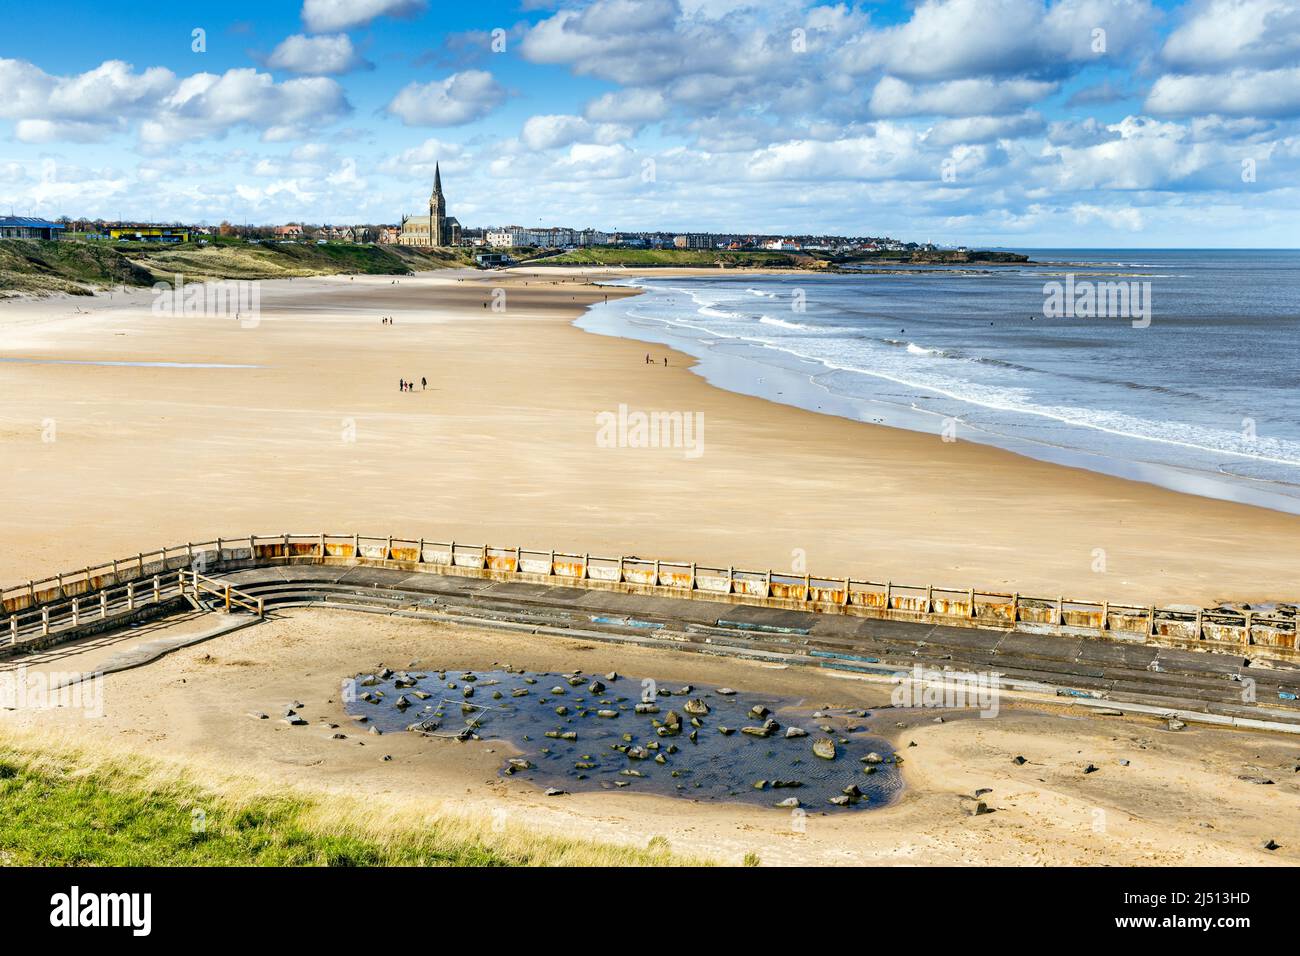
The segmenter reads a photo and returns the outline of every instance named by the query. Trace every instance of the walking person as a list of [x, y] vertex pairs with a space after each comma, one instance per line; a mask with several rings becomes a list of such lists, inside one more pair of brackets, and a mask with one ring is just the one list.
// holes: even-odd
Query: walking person
[[422, 390], [427, 389], [427, 377], [422, 376], [421, 382], [422, 386]]

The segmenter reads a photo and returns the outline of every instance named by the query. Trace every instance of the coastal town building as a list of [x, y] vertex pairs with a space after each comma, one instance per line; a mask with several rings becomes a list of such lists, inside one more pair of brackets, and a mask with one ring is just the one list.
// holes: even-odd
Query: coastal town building
[[36, 218], [9, 216], [0, 218], [0, 239], [33, 239], [56, 240], [66, 227], [62, 224]]
[[403, 216], [398, 244], [411, 246], [438, 247], [458, 244], [460, 237], [460, 223], [454, 218], [446, 215], [446, 202], [442, 189], [439, 164], [435, 164], [435, 175], [433, 189], [429, 199], [428, 216]]

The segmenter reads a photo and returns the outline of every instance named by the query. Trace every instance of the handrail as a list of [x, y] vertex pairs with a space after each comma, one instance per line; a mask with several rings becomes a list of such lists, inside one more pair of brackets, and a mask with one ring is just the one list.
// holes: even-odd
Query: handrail
[[195, 571], [181, 572], [182, 589], [187, 573], [190, 581], [192, 595], [199, 601], [202, 593], [210, 593], [223, 600], [226, 612], [230, 613], [233, 607], [240, 607], [253, 613], [260, 618], [265, 616], [264, 599], [246, 594], [230, 585], [205, 576]]
[[[203, 575], [210, 565], [277, 560], [354, 560], [430, 566], [456, 573], [539, 576], [578, 580], [598, 586], [663, 589], [680, 596], [732, 596], [732, 600], [777, 602], [784, 607], [806, 606], [819, 610], [984, 627], [1038, 629], [1060, 633], [1175, 638], [1224, 645], [1262, 645], [1296, 653], [1296, 618], [1284, 614], [1220, 608], [1187, 609], [1027, 595], [978, 589], [912, 585], [819, 575], [713, 567], [692, 562], [462, 543], [372, 535], [285, 532], [267, 535], [254, 534], [167, 546], [0, 590], [0, 612], [12, 618], [81, 596], [179, 571], [189, 575], [193, 593], [218, 588], [225, 599], [225, 585]], [[252, 610], [255, 598], [232, 591], [230, 604]]]

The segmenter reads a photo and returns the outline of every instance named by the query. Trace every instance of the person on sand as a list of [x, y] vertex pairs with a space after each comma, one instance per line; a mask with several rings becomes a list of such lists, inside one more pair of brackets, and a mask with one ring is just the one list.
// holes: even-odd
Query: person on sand
[[668, 367], [668, 358], [665, 356], [663, 361], [664, 367]]
[[422, 376], [421, 382], [422, 386], [422, 390], [427, 389], [427, 377]]
[[399, 391], [405, 391], [405, 383], [404, 379], [399, 379]]
[[645, 364], [651, 364], [651, 358], [649, 354], [647, 353], [645, 357]]

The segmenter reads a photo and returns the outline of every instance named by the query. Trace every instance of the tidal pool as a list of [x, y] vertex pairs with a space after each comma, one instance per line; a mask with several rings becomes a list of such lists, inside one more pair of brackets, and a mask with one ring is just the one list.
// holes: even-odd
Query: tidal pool
[[502, 757], [501, 774], [565, 792], [615, 790], [675, 796], [702, 801], [737, 801], [764, 806], [834, 812], [881, 806], [901, 791], [901, 778], [892, 747], [869, 731], [870, 712], [859, 709], [815, 707], [796, 699], [621, 675], [560, 674], [503, 670], [416, 670], [395, 673], [382, 668], [377, 674], [359, 674], [345, 693], [346, 709], [386, 733], [417, 732], [446, 738], [507, 740], [522, 752], [518, 757]]

